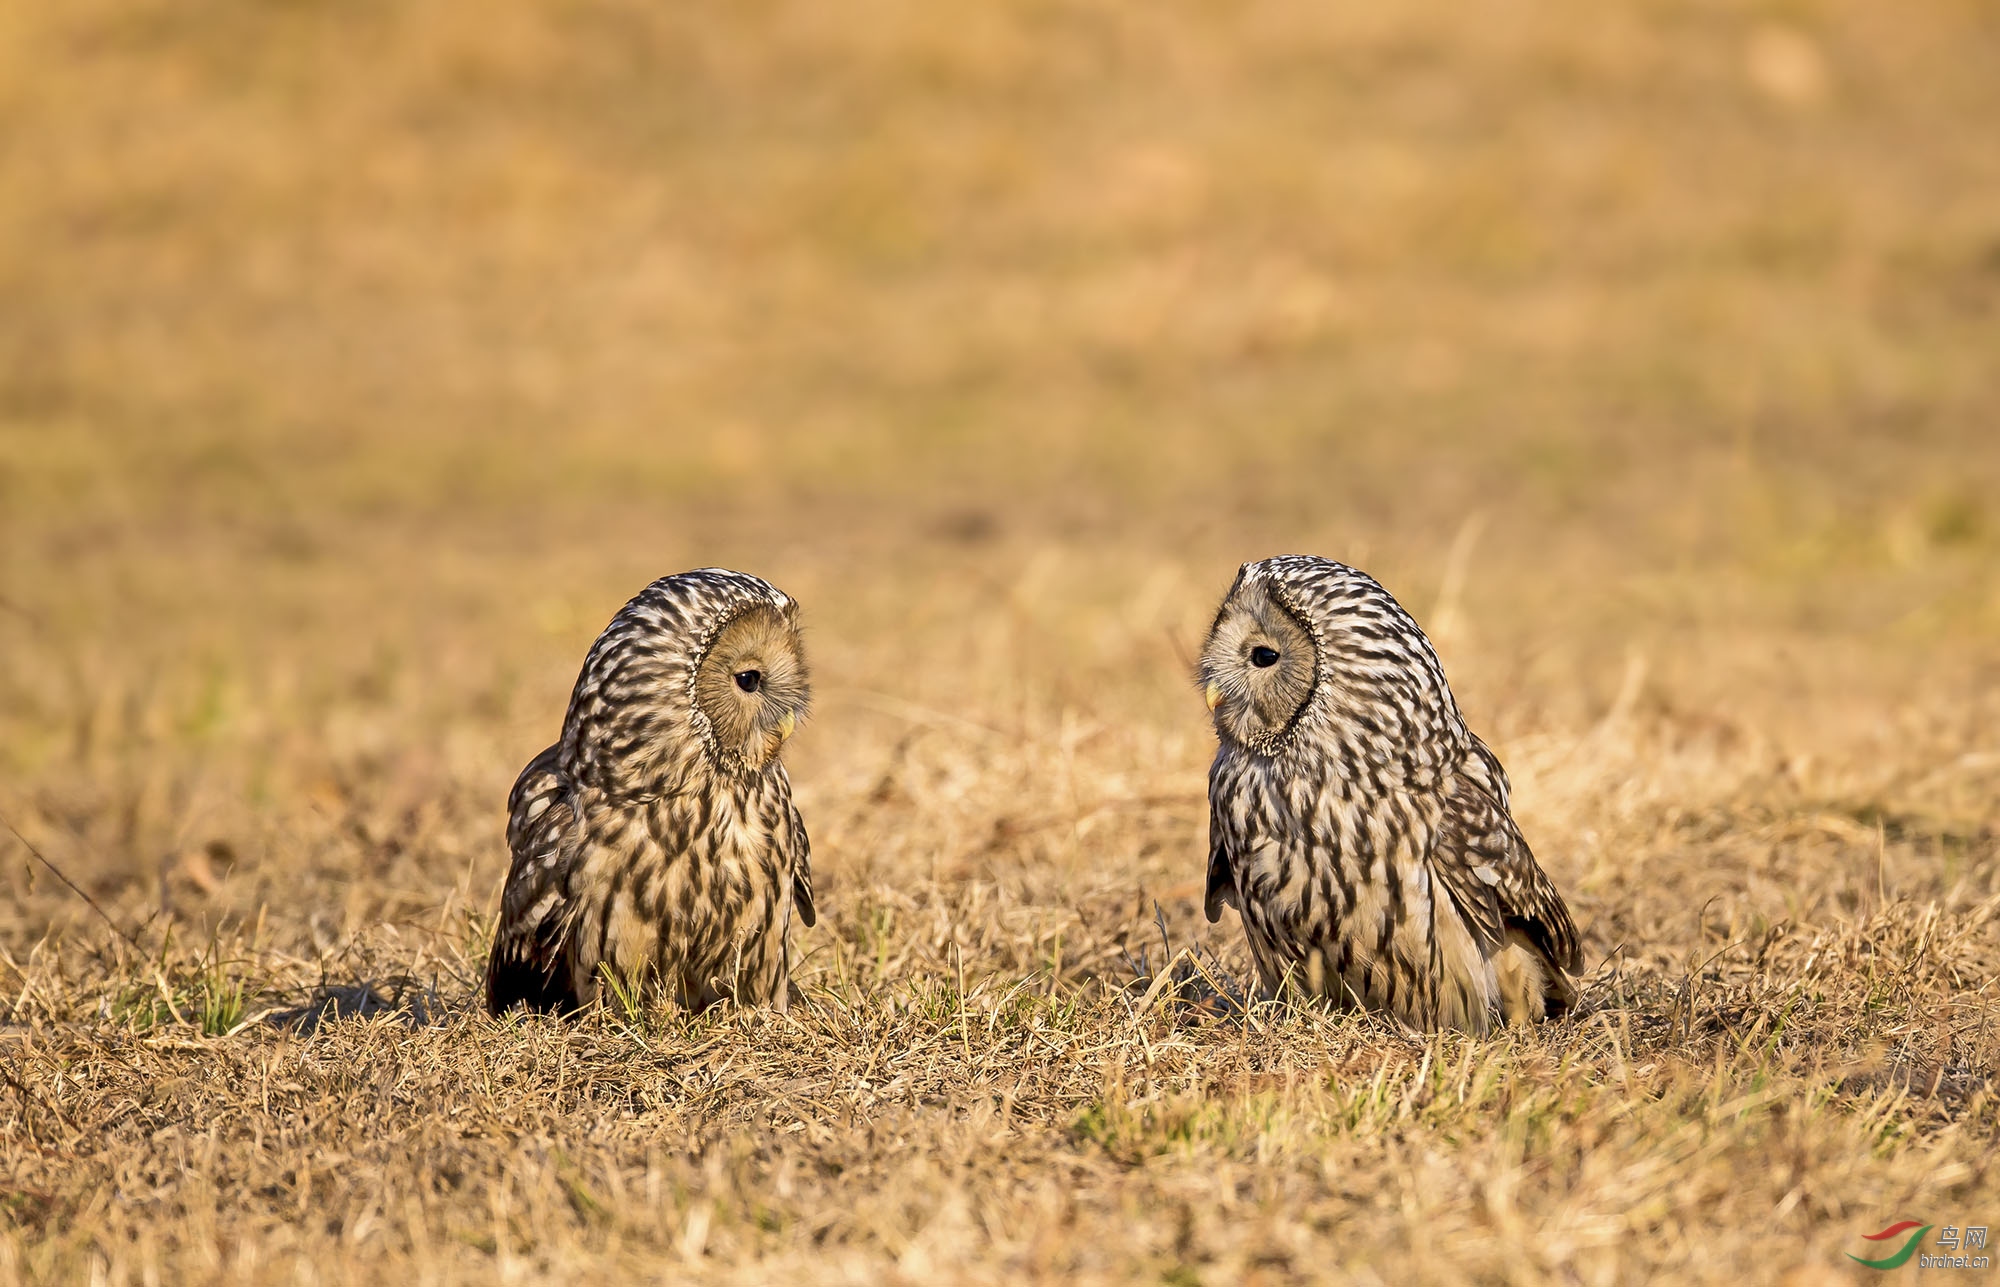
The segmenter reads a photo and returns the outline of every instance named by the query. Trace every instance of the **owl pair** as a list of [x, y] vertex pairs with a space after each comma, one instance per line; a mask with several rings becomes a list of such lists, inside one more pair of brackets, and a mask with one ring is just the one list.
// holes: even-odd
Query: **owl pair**
[[[1389, 1011], [1415, 1027], [1473, 1030], [1558, 1015], [1573, 1005], [1580, 953], [1569, 911], [1510, 819], [1508, 778], [1494, 754], [1465, 726], [1428, 639], [1389, 593], [1365, 573], [1319, 557], [1289, 556], [1243, 565], [1211, 628], [1199, 668], [1220, 743], [1210, 774], [1210, 841], [1205, 910], [1213, 922], [1224, 904], [1238, 908], [1265, 995], [1287, 988], [1342, 1004]], [[619, 612], [586, 656], [558, 742], [531, 760], [509, 795], [511, 867], [486, 978], [489, 1009], [577, 1010], [609, 983], [701, 1008], [723, 999], [785, 1007], [789, 988], [785, 938], [792, 916], [815, 923], [807, 836], [778, 753], [809, 705], [796, 602], [756, 576], [708, 568], [656, 580]]]

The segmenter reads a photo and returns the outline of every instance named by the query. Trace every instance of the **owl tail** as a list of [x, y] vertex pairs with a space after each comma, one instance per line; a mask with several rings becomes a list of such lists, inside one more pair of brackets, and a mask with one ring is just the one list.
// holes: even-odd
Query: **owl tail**
[[1565, 973], [1552, 962], [1543, 949], [1519, 929], [1508, 927], [1501, 949], [1492, 957], [1503, 1015], [1509, 1025], [1524, 1025], [1560, 1016], [1573, 1008], [1577, 1000], [1576, 989]]
[[545, 956], [539, 959], [518, 950], [518, 945], [503, 940], [496, 942], [489, 958], [486, 976], [487, 1005], [490, 1013], [497, 1016], [518, 1004], [531, 1010], [567, 1014], [580, 1009], [580, 999], [570, 984], [567, 970], [559, 968], [560, 963]]

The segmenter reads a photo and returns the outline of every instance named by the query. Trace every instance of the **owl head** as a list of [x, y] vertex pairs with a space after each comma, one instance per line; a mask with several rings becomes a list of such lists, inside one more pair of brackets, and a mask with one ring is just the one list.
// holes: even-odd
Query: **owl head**
[[595, 642], [580, 673], [565, 722], [561, 754], [566, 775], [616, 796], [643, 796], [675, 790], [699, 774], [756, 775], [776, 763], [781, 747], [809, 711], [810, 689], [795, 600], [756, 576], [719, 568], [705, 568], [658, 578], [623, 607]]
[[1386, 590], [1369, 575], [1332, 560], [1295, 554], [1243, 564], [1216, 616], [1200, 658], [1199, 675], [1219, 738], [1258, 754], [1276, 757], [1303, 743], [1338, 743], [1347, 755], [1385, 767], [1446, 754], [1467, 736], [1437, 660], [1421, 629]]
[[693, 708], [696, 724], [704, 724], [720, 760], [755, 771], [771, 763], [809, 710], [810, 688], [795, 602], [786, 598], [782, 606], [772, 602], [752, 602], [725, 617], [695, 667], [692, 686]]

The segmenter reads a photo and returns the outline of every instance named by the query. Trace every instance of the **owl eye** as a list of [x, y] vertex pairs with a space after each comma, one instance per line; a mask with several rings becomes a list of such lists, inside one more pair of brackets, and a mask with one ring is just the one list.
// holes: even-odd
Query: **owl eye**
[[1259, 645], [1251, 650], [1250, 657], [1253, 664], [1260, 668], [1268, 668], [1276, 664], [1280, 657], [1279, 651], [1266, 646]]
[[739, 689], [746, 693], [755, 693], [759, 690], [763, 678], [761, 672], [754, 668], [734, 673], [733, 679]]

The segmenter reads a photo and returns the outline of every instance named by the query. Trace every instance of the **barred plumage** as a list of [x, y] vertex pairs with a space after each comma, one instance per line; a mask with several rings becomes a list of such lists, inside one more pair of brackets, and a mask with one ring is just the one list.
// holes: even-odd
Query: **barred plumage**
[[1199, 666], [1220, 742], [1210, 775], [1210, 854], [1205, 911], [1213, 922], [1225, 903], [1238, 909], [1267, 995], [1287, 984], [1340, 1003], [1390, 1011], [1413, 1026], [1487, 1032], [1497, 1021], [1528, 1022], [1572, 1007], [1582, 957], [1570, 913], [1511, 819], [1507, 775], [1492, 751], [1465, 727], [1435, 654], [1419, 626], [1375, 579], [1346, 565], [1313, 556], [1286, 556], [1243, 565], [1215, 620]]
[[785, 1007], [789, 990], [786, 933], [794, 909], [808, 927], [814, 923], [808, 840], [777, 753], [809, 705], [809, 688], [794, 601], [759, 578], [712, 567], [660, 578], [625, 605], [591, 647], [575, 686], [560, 739], [527, 764], [510, 794], [507, 836], [513, 857], [487, 973], [487, 1006], [497, 1014], [518, 1003], [544, 1010], [573, 1011], [598, 996], [607, 970], [631, 996], [661, 995], [694, 1009], [725, 999]]

